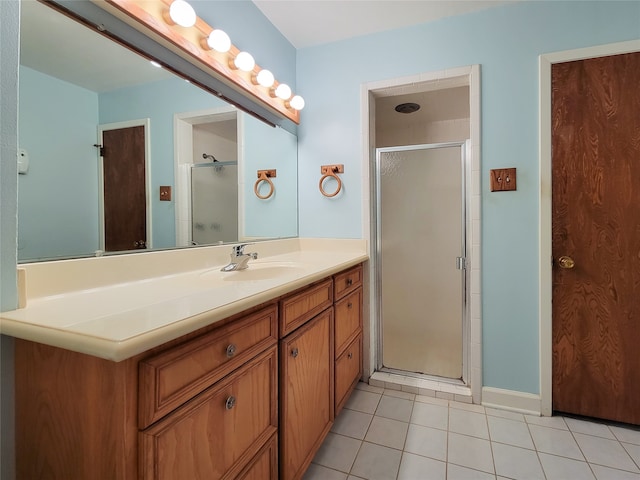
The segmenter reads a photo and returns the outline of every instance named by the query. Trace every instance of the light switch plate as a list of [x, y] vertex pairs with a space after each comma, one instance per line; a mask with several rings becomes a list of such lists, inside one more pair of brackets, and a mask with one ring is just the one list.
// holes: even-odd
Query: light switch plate
[[160, 201], [171, 201], [171, 186], [160, 186]]
[[490, 188], [491, 192], [500, 191], [514, 191], [517, 189], [516, 176], [516, 168], [508, 168], [504, 169], [490, 169]]

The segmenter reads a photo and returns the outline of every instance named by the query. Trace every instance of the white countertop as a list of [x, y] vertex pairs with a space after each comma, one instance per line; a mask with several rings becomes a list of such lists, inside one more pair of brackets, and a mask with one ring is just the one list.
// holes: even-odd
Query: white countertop
[[120, 361], [242, 311], [270, 300], [367, 260], [366, 242], [358, 240], [308, 239], [290, 239], [255, 243], [245, 250], [258, 252], [260, 258], [250, 261], [248, 270], [225, 273], [219, 271], [227, 262], [231, 246], [218, 246], [67, 261], [25, 265], [27, 303], [25, 308], [0, 313], [0, 333], [116, 361]]

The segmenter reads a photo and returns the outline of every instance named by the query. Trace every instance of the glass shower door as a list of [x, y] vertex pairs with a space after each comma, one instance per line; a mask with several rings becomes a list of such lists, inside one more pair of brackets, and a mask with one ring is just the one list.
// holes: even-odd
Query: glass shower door
[[380, 268], [378, 280], [378, 311], [381, 329], [382, 368], [456, 379], [463, 378], [463, 326], [465, 307], [465, 280], [464, 276], [465, 232], [464, 144], [457, 143], [377, 149], [377, 194], [378, 264]]

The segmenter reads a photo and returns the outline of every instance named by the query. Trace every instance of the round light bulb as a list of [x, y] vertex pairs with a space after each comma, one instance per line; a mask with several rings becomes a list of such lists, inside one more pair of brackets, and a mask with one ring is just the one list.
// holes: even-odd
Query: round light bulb
[[263, 69], [259, 72], [257, 76], [257, 80], [258, 84], [264, 87], [270, 88], [274, 83], [275, 81], [274, 75], [268, 70]]
[[255, 65], [255, 61], [251, 55], [247, 52], [240, 52], [234, 60], [234, 63], [237, 68], [243, 71], [249, 72], [253, 69]]
[[290, 99], [289, 104], [293, 109], [298, 110], [298, 111], [303, 109], [305, 105], [305, 102], [302, 96], [298, 95], [295, 95]]
[[217, 52], [224, 53], [230, 50], [231, 45], [231, 41], [228, 35], [224, 31], [216, 29], [211, 32], [207, 39], [207, 43], [210, 48], [217, 51]]
[[169, 14], [172, 21], [181, 26], [187, 28], [195, 25], [197, 17], [195, 11], [191, 5], [184, 0], [174, 0], [169, 9]]
[[288, 100], [291, 96], [292, 92], [290, 87], [288, 85], [284, 84], [279, 84], [276, 89], [275, 91], [275, 95], [279, 98], [284, 100]]

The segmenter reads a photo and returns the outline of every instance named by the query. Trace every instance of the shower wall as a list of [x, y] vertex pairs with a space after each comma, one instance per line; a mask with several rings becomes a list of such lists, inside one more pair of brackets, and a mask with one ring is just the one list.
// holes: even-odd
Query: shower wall
[[[194, 166], [191, 170], [191, 212], [192, 242], [196, 244], [211, 244], [221, 242], [233, 242], [238, 240], [238, 199], [237, 132], [236, 119], [228, 121], [193, 125], [193, 164], [206, 166]], [[219, 162], [203, 158], [203, 154], [213, 155]]]

